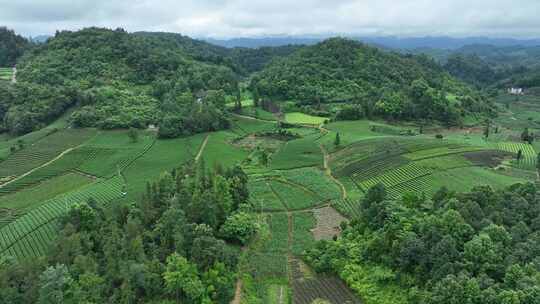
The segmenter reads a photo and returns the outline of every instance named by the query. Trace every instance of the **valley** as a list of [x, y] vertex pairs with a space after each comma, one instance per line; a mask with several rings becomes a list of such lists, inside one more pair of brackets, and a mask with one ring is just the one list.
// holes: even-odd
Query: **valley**
[[[538, 291], [538, 240], [540, 228], [539, 177], [540, 94], [533, 88], [523, 95], [512, 95], [499, 86], [478, 88], [475, 81], [459, 80], [428, 56], [404, 55], [342, 38], [332, 38], [313, 45], [255, 49], [223, 48], [177, 34], [87, 28], [60, 32], [43, 44], [32, 45], [17, 62], [17, 81], [12, 83], [12, 68], [0, 68], [0, 260], [0, 303], [31, 303], [56, 294], [45, 292], [50, 281], [61, 277], [58, 293], [75, 303], [131, 303], [354, 304], [451, 303], [455, 293], [463, 299], [492, 296], [498, 300], [489, 303], [528, 303]], [[504, 302], [509, 293], [518, 293], [523, 302]]]

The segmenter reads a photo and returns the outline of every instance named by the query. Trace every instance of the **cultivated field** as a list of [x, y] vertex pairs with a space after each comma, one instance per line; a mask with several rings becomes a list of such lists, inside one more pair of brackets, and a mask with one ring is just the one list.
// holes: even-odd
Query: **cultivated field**
[[[66, 119], [57, 121], [54, 125], [20, 138], [0, 138], [0, 152], [6, 157], [0, 163], [0, 255], [10, 255], [19, 259], [40, 256], [56, 236], [56, 221], [69, 207], [92, 198], [104, 206], [114, 201], [135, 202], [145, 190], [146, 182], [157, 179], [162, 172], [192, 161], [203, 162], [208, 167], [241, 165], [249, 177], [249, 202], [262, 227], [255, 240], [247, 246], [241, 258], [240, 269], [245, 293], [254, 293], [264, 303], [311, 303], [317, 299], [331, 303], [360, 303], [358, 299], [338, 277], [314, 273], [302, 260], [303, 252], [321, 239], [329, 240], [340, 235], [340, 223], [361, 217], [359, 203], [367, 190], [377, 184], [384, 184], [390, 198], [398, 198], [407, 193], [431, 197], [442, 185], [454, 191], [465, 191], [474, 186], [488, 184], [495, 188], [528, 180], [535, 175], [536, 153], [534, 146], [514, 141], [502, 135], [486, 141], [476, 135], [458, 131], [447, 131], [442, 139], [436, 139], [433, 134], [417, 135], [414, 127], [393, 125], [365, 120], [357, 121], [333, 122], [320, 127], [325, 119], [298, 113], [286, 113], [285, 120], [297, 125], [287, 130], [295, 135], [283, 140], [256, 137], [262, 132], [275, 131], [278, 125], [272, 115], [246, 105], [241, 115], [232, 115], [232, 129], [167, 140], [157, 139], [154, 133], [141, 131], [136, 142], [131, 141], [126, 131], [100, 131], [92, 129], [78, 130], [67, 128]], [[259, 161], [263, 149], [269, 154], [266, 166]], [[524, 158], [519, 162], [514, 158], [520, 149]], [[340, 145], [333, 145], [337, 132], [341, 139]]]
[[0, 67], [0, 81], [11, 81], [12, 77], [12, 68], [6, 68]]

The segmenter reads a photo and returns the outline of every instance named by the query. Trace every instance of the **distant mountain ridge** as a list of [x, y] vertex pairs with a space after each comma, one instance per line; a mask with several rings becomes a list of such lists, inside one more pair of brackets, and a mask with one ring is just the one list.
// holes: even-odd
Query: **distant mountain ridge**
[[[469, 45], [476, 45], [480, 44], [498, 46], [540, 46], [540, 39], [531, 39], [525, 40], [510, 38], [469, 37], [465, 38], [457, 38], [440, 36], [440, 37], [431, 36], [423, 37], [396, 37], [392, 36], [380, 37], [361, 37], [349, 36], [350, 39], [361, 41], [365, 43], [376, 45], [388, 48], [401, 49], [433, 48], [440, 49], [457, 49]], [[313, 45], [322, 41], [330, 37], [297, 37], [293, 36], [285, 37], [273, 37], [241, 38], [221, 39], [203, 38], [207, 42], [229, 48], [237, 47], [256, 48], [268, 46], [301, 45]], [[348, 35], [340, 35], [346, 37]]]

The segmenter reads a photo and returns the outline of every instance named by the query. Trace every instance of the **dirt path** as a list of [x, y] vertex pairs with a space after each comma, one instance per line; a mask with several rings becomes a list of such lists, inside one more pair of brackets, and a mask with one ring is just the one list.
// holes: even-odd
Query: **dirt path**
[[345, 199], [347, 198], [347, 194], [345, 186], [337, 179], [332, 175], [331, 168], [330, 169], [328, 158], [329, 160], [329, 154], [323, 144], [320, 144], [320, 148], [323, 154], [324, 164], [324, 168], [325, 172], [329, 178], [330, 178], [339, 186], [341, 190], [342, 198]]
[[14, 85], [17, 81], [16, 76], [17, 72], [17, 68], [15, 67], [13, 67], [12, 74], [12, 82]]
[[204, 150], [210, 137], [210, 135], [207, 135], [202, 144], [195, 158], [195, 162], [198, 162], [200, 158], [201, 157]]
[[236, 284], [235, 293], [233, 300], [229, 303], [234, 304], [241, 304], [242, 290], [243, 283], [241, 279], [238, 279]]
[[75, 148], [69, 148], [61, 153], [57, 156], [51, 160], [39, 166], [34, 168], [27, 172], [7, 182], [1, 185], [0, 184], [0, 188], [2, 188], [9, 184], [10, 184], [29, 175], [37, 170], [47, 166], [59, 159], [77, 147], [73, 147]]

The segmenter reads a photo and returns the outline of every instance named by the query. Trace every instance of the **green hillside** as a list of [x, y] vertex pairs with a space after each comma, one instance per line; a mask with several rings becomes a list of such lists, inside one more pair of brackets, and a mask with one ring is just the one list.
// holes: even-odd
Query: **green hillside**
[[[436, 119], [450, 124], [458, 122], [463, 115], [472, 112], [489, 112], [489, 103], [476, 92], [447, 74], [438, 64], [424, 56], [406, 56], [395, 53], [383, 51], [354, 41], [338, 38], [332, 38], [316, 45], [302, 48], [292, 55], [280, 60], [275, 60], [262, 71], [254, 76], [251, 82], [251, 88], [262, 96], [274, 100], [291, 100], [299, 104], [315, 105], [319, 109], [321, 103], [339, 103], [358, 104], [365, 116], [378, 115], [383, 117], [397, 119]], [[448, 93], [457, 96], [456, 100], [447, 99]]]

